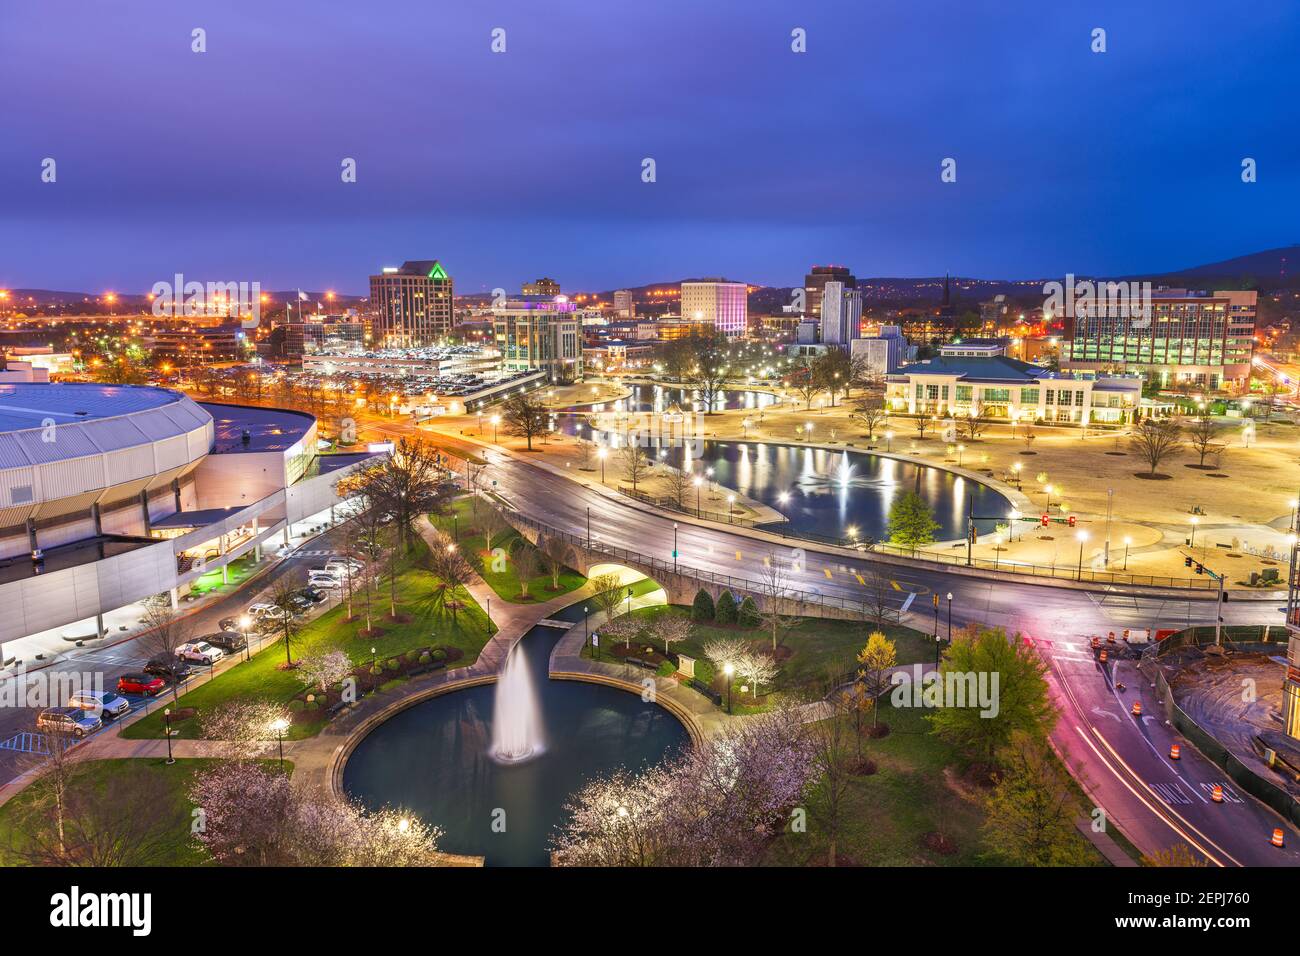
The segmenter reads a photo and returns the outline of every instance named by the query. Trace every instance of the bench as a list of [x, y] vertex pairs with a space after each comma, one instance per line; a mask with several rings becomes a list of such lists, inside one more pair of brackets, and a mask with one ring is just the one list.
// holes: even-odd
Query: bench
[[712, 690], [712, 688], [697, 679], [691, 679], [686, 685], [706, 697], [716, 706], [721, 706], [722, 700], [722, 695]]
[[446, 667], [445, 661], [431, 661], [430, 663], [418, 666], [407, 672], [407, 676], [412, 677], [420, 676], [427, 673]]
[[353, 706], [352, 702], [344, 700], [340, 700], [325, 710], [327, 715], [330, 719]]

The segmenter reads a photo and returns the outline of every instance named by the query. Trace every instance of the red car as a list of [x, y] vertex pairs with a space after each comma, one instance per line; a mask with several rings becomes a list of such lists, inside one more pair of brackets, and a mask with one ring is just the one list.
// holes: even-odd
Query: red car
[[120, 676], [117, 686], [117, 692], [152, 696], [158, 693], [166, 687], [166, 683], [161, 677], [140, 673], [131, 673]]

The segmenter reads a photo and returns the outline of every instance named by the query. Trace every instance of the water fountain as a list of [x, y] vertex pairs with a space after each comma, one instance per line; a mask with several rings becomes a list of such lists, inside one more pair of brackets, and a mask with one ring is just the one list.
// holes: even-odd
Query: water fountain
[[493, 712], [492, 739], [490, 756], [499, 763], [513, 764], [529, 760], [542, 752], [544, 744], [540, 714], [524, 650], [521, 643], [516, 643], [508, 655], [503, 672], [496, 685]]

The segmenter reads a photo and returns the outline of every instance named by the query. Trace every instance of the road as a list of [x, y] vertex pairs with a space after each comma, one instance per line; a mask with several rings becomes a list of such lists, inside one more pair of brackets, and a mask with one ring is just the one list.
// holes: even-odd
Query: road
[[[938, 632], [947, 636], [947, 594], [951, 592], [954, 627], [975, 623], [1000, 626], [1030, 642], [1049, 664], [1051, 688], [1062, 714], [1052, 737], [1074, 772], [1115, 824], [1145, 852], [1183, 841], [1219, 865], [1295, 865], [1300, 863], [1300, 834], [1265, 806], [1238, 791], [1227, 777], [1183, 740], [1177, 764], [1168, 758], [1170, 744], [1181, 740], [1164, 722], [1152, 693], [1129, 661], [1098, 663], [1089, 640], [1128, 628], [1178, 627], [1214, 621], [1215, 601], [1123, 596], [1041, 585], [973, 579], [953, 573], [875, 564], [891, 581], [893, 600], [920, 613], [920, 627], [931, 630], [932, 594], [942, 595]], [[585, 535], [590, 507], [592, 536], [599, 542], [671, 561], [674, 536], [672, 518], [640, 509], [493, 449], [484, 453], [496, 491], [521, 513], [578, 535]], [[857, 601], [864, 591], [854, 575], [874, 567], [869, 560], [821, 554], [808, 544], [801, 569], [791, 565], [793, 550], [788, 544], [768, 544], [720, 527], [702, 527], [678, 522], [677, 547], [681, 566], [758, 579], [764, 558], [776, 558], [790, 569], [791, 587]], [[1224, 605], [1225, 624], [1279, 623], [1278, 606], [1274, 602], [1240, 601]], [[1286, 848], [1279, 850], [1268, 843], [1274, 827], [1286, 830]], [[1144, 693], [1145, 718], [1131, 717], [1132, 700]], [[1215, 783], [1224, 786], [1225, 802], [1216, 804], [1209, 798]]]

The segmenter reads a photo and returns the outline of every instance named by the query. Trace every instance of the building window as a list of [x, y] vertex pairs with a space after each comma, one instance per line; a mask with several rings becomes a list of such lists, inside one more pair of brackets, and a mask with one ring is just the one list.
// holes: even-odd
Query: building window
[[957, 385], [956, 388], [956, 401], [961, 402], [970, 402], [972, 397], [972, 386]]
[[1022, 388], [1020, 391], [1020, 404], [1037, 405], [1039, 400], [1039, 388]]

